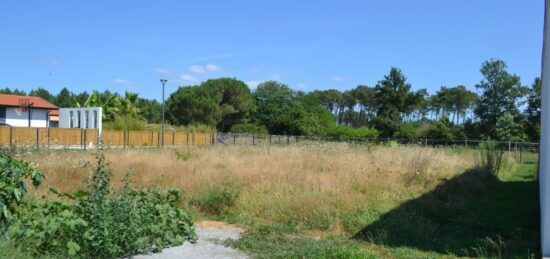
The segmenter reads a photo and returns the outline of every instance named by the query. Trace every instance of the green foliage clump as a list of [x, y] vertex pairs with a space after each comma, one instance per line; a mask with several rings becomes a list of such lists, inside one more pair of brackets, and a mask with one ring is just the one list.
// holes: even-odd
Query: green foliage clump
[[363, 258], [377, 258], [373, 255], [369, 255], [362, 251], [359, 245], [351, 242], [336, 242], [328, 240], [319, 240], [301, 237], [287, 237], [283, 235], [262, 232], [257, 230], [246, 234], [238, 240], [227, 240], [226, 244], [243, 250], [251, 254], [257, 258], [344, 258], [348, 259]]
[[447, 117], [443, 117], [440, 120], [431, 124], [424, 134], [424, 137], [429, 139], [442, 140], [453, 140], [455, 137], [453, 131], [453, 126], [451, 122], [449, 121]]
[[487, 140], [480, 143], [478, 147], [479, 153], [479, 162], [481, 167], [485, 169], [492, 174], [497, 175], [500, 171], [503, 160], [503, 156], [504, 152], [502, 148], [499, 148], [497, 142], [491, 140]]
[[238, 133], [257, 134], [268, 134], [268, 131], [266, 127], [262, 125], [258, 125], [250, 123], [242, 123], [240, 124], [236, 124], [231, 127], [230, 132], [233, 133]]
[[115, 115], [113, 120], [103, 123], [103, 129], [108, 130], [122, 130], [137, 131], [141, 131], [145, 130], [145, 125], [146, 125], [145, 121], [135, 116], [125, 115]]
[[350, 127], [350, 126], [341, 125], [331, 129], [327, 131], [327, 135], [334, 138], [341, 140], [357, 138], [365, 138], [374, 139], [378, 138], [379, 133], [376, 129], [372, 128], [363, 127], [357, 128]]
[[47, 254], [58, 257], [114, 258], [152, 251], [158, 251], [166, 247], [182, 244], [186, 240], [194, 242], [196, 238], [191, 218], [185, 211], [177, 207], [180, 202], [180, 190], [170, 190], [166, 193], [161, 193], [150, 189], [146, 190], [130, 187], [131, 176], [129, 172], [125, 178], [125, 187], [120, 191], [116, 191], [109, 186], [111, 174], [101, 149], [98, 156], [98, 163], [87, 191], [81, 191], [71, 194], [52, 191], [58, 195], [59, 199], [54, 201], [34, 201], [19, 207], [10, 223], [3, 230], [3, 236], [16, 242], [20, 248], [37, 255]]
[[228, 211], [235, 203], [240, 194], [240, 189], [237, 185], [233, 184], [229, 184], [220, 186], [214, 185], [210, 186], [208, 190], [203, 194], [195, 199], [191, 200], [191, 204], [197, 206], [201, 211], [210, 215], [215, 215], [219, 216], [227, 213]]
[[44, 179], [44, 175], [35, 167], [24, 161], [14, 158], [7, 154], [0, 154], [0, 227], [10, 221], [17, 206], [23, 202], [27, 191], [25, 180], [30, 177], [34, 186], [40, 185]]

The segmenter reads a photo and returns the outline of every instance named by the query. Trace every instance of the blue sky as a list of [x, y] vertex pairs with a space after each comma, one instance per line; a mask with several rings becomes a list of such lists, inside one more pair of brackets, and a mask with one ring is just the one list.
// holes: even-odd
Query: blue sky
[[432, 93], [442, 85], [451, 86], [462, 84], [472, 88], [481, 80], [479, 69], [482, 62], [490, 58], [499, 58], [507, 62], [510, 72], [520, 75], [525, 85], [530, 85], [540, 71], [544, 5], [543, 0], [473, 0], [451, 1], [432, 0], [340, 1], [293, 1], [289, 0], [267, 1], [122, 1], [47, 1], [1, 0], [0, 8], [0, 86], [28, 90], [41, 86], [56, 94], [64, 86], [75, 92], [107, 89], [119, 92], [134, 91], [147, 98], [161, 99], [159, 78], [168, 78], [167, 95], [182, 85], [197, 84], [206, 79], [225, 76], [238, 78], [252, 86], [264, 80], [277, 80], [299, 90], [330, 89], [346, 90], [361, 84], [373, 86], [394, 66], [401, 68], [415, 89], [426, 88]]

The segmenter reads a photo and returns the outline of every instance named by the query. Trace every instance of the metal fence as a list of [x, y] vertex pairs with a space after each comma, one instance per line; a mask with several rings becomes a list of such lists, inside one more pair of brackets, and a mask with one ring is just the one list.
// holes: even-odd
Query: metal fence
[[[390, 146], [397, 145], [408, 146], [476, 148], [483, 141], [477, 140], [449, 140], [427, 139], [381, 138], [359, 138], [316, 136], [305, 136], [254, 134], [212, 133], [172, 132], [164, 132], [164, 147], [175, 147], [192, 145], [288, 145], [339, 142], [362, 145], [386, 145]], [[18, 127], [0, 127], [0, 146], [29, 146], [39, 148], [67, 148], [82, 149], [96, 147], [99, 136], [97, 129], [36, 128]], [[104, 146], [125, 148], [138, 147], [162, 147], [162, 133], [158, 131], [123, 131], [103, 130], [101, 135]], [[510, 141], [501, 141], [496, 144], [501, 149], [516, 154], [521, 158], [524, 153], [537, 153], [539, 148], [538, 143]]]

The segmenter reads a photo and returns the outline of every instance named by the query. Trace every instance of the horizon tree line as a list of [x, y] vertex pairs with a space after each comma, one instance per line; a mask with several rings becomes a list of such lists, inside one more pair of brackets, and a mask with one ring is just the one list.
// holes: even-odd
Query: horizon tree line
[[[475, 87], [478, 93], [470, 90], [465, 85], [442, 86], [431, 96], [425, 88], [412, 91], [412, 85], [400, 69], [392, 67], [387, 75], [374, 86], [360, 85], [345, 91], [332, 89], [307, 92], [297, 91], [282, 83], [274, 81], [263, 82], [253, 91], [242, 81], [232, 78], [210, 79], [198, 85], [179, 87], [166, 101], [166, 119], [174, 125], [188, 125], [203, 124], [224, 132], [230, 131], [301, 135], [349, 135], [363, 137], [400, 137], [411, 138], [424, 137], [448, 139], [475, 139], [522, 140], [538, 141], [540, 134], [541, 88], [539, 78], [535, 78], [533, 84], [529, 87], [522, 85], [520, 77], [508, 72], [505, 61], [490, 59], [482, 64], [480, 71], [483, 78]], [[46, 89], [39, 87], [27, 93], [21, 90], [8, 88], [0, 89], [0, 93], [39, 96], [60, 107], [85, 107], [100, 106], [104, 108], [104, 121], [113, 121], [121, 117], [140, 120], [144, 123], [161, 123], [161, 103], [153, 99], [140, 98], [137, 93], [127, 92], [123, 96], [110, 90], [74, 93], [65, 87], [57, 94], [52, 94]]]

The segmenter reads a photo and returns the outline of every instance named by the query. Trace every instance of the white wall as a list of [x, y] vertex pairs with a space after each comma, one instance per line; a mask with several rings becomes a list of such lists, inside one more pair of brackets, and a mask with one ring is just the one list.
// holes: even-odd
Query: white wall
[[[6, 107], [6, 119], [5, 123], [9, 124], [10, 126], [19, 127], [28, 127], [29, 125], [28, 121], [29, 115], [29, 110], [25, 111], [17, 111], [15, 107]], [[48, 109], [41, 109], [33, 108], [31, 114], [31, 127], [48, 127]]]
[[102, 107], [91, 107], [89, 108], [60, 108], [59, 125], [60, 128], [91, 128], [98, 129], [100, 134], [102, 129]]
[[542, 68], [542, 97], [541, 134], [539, 160], [539, 172], [540, 194], [541, 229], [542, 254], [544, 258], [550, 258], [550, 203], [550, 188], [550, 173], [550, 0], [545, 0], [545, 13]]

